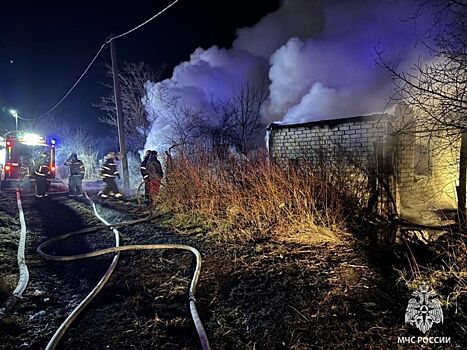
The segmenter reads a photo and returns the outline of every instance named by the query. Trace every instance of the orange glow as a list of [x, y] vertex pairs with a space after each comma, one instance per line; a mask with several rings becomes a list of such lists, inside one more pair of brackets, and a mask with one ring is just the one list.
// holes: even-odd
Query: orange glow
[[4, 171], [10, 171], [11, 169], [10, 165], [5, 165], [4, 169], [6, 170]]

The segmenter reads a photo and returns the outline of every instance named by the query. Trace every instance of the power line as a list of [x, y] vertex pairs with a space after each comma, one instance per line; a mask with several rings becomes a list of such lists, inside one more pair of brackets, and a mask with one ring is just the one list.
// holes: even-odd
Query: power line
[[106, 42], [107, 44], [114, 40], [125, 36], [137, 30], [145, 25], [154, 19], [162, 14], [166, 11], [171, 7], [176, 4], [179, 0], [176, 0], [170, 4], [153, 16], [144, 22], [133, 28], [121, 34], [108, 39]]
[[19, 117], [19, 119], [27, 121], [32, 121], [40, 119], [46, 116], [55, 110], [71, 93], [91, 67], [95, 61], [106, 45], [106, 43], [103, 43], [100, 48], [86, 68], [75, 83], [72, 86], [64, 96], [50, 109], [46, 112], [36, 117], [32, 118], [27, 118]]
[[106, 40], [101, 46], [83, 72], [72, 86], [60, 100], [51, 108], [46, 112], [40, 115], [33, 118], [26, 118], [18, 116], [20, 120], [28, 121], [32, 121], [40, 119], [45, 117], [48, 115], [61, 105], [63, 102], [71, 93], [79, 83], [89, 70], [107, 44], [114, 40], [125, 36], [137, 30], [161, 15], [178, 2], [180, 0], [175, 0], [170, 4], [150, 18], [142, 23], [131, 29], [121, 34], [112, 37]]

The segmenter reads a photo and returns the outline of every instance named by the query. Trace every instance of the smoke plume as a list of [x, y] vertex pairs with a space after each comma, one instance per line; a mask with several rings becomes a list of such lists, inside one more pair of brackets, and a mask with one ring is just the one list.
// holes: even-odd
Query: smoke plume
[[391, 92], [391, 84], [387, 73], [375, 64], [375, 50], [384, 50], [385, 59], [399, 59], [401, 67], [407, 67], [422, 55], [422, 45], [416, 45], [418, 34], [413, 22], [408, 20], [413, 14], [412, 1], [354, 1], [338, 0], [322, 2], [315, 0], [284, 0], [279, 9], [265, 16], [255, 26], [238, 29], [237, 37], [229, 49], [214, 46], [206, 50], [199, 48], [192, 54], [189, 61], [182, 63], [175, 68], [171, 78], [157, 83], [148, 83], [146, 104], [149, 114], [153, 121], [151, 133], [146, 142], [146, 148], [166, 148], [173, 130], [173, 104], [166, 101], [176, 101], [176, 105], [202, 112], [207, 115], [212, 114], [211, 105], [212, 100], [225, 100], [231, 98], [245, 82], [256, 82], [268, 76], [268, 97], [261, 109], [264, 125], [273, 121], [293, 123], [366, 114], [382, 111]]

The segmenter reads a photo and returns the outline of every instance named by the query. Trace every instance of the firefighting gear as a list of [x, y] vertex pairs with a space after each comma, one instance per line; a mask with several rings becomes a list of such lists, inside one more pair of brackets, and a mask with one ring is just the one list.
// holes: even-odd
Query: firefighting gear
[[35, 170], [36, 190], [36, 197], [41, 198], [47, 196], [48, 182], [48, 178], [50, 174], [50, 171], [48, 166], [46, 162], [42, 162], [44, 163], [38, 165]]
[[115, 157], [108, 157], [105, 161], [101, 168], [101, 172], [100, 172], [102, 179], [119, 177], [119, 174], [117, 169], [117, 165], [115, 161]]
[[148, 177], [147, 168], [146, 170], [146, 165], [148, 161], [151, 154], [151, 151], [147, 150], [149, 151], [146, 151], [142, 162], [141, 163], [140, 171], [143, 178], [144, 179]]
[[70, 197], [76, 196], [81, 197], [83, 196], [82, 191], [82, 181], [84, 177], [85, 171], [85, 167], [82, 161], [78, 159], [76, 153], [72, 153], [68, 159], [64, 163], [64, 165], [69, 167], [69, 193]]
[[157, 151], [152, 151], [150, 156], [146, 164], [146, 168], [148, 176], [148, 183], [149, 187], [148, 194], [150, 203], [153, 203], [159, 192], [161, 181], [163, 176], [163, 172], [162, 167], [160, 162], [157, 158]]
[[160, 188], [161, 184], [161, 180], [156, 178], [154, 178], [149, 180], [149, 189], [148, 194], [150, 201], [150, 202], [154, 202], [155, 199], [159, 193]]
[[115, 180], [116, 177], [120, 178], [117, 168], [117, 165], [115, 161], [115, 153], [111, 152], [105, 161], [101, 168], [100, 174], [105, 186], [103, 190], [99, 192], [99, 196], [104, 199], [110, 196], [114, 196], [115, 198], [119, 198], [122, 196], [117, 187]]
[[145, 184], [145, 201], [147, 202], [149, 199], [149, 177], [146, 166], [152, 151], [148, 150], [145, 153], [145, 155], [143, 161], [141, 162], [140, 171], [143, 178], [143, 180]]
[[156, 151], [152, 151], [150, 156], [146, 165], [146, 169], [149, 176], [149, 178], [156, 178], [160, 180], [163, 176], [164, 174], [163, 173], [162, 166], [160, 162], [157, 158], [157, 154], [158, 155]]
[[21, 157], [20, 160], [20, 177], [24, 179], [30, 177], [34, 172], [35, 165], [33, 160], [32, 160], [28, 157]]
[[108, 153], [106, 158], [111, 158], [115, 160], [118, 160], [119, 158], [119, 153], [111, 152]]
[[20, 166], [20, 177], [21, 181], [20, 183], [21, 189], [28, 191], [32, 191], [33, 187], [33, 185], [30, 178], [34, 177], [35, 168], [35, 164], [33, 160], [28, 157], [24, 157], [21, 159]]

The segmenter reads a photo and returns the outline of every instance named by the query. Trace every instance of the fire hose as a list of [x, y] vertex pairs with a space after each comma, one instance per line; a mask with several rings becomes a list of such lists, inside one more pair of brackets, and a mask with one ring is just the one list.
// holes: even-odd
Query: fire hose
[[16, 288], [13, 293], [14, 297], [20, 298], [24, 292], [27, 286], [29, 279], [29, 272], [25, 260], [26, 229], [24, 214], [23, 210], [19, 191], [17, 191], [16, 196], [19, 213], [20, 225], [21, 226], [20, 233], [20, 241], [19, 241], [17, 257], [19, 269], [19, 280]]
[[[174, 244], [154, 244], [136, 245], [120, 246], [120, 239], [117, 227], [123, 227], [149, 221], [153, 216], [152, 212], [146, 217], [141, 219], [114, 224], [109, 223], [99, 215], [95, 204], [85, 192], [87, 198], [92, 204], [93, 210], [95, 214], [104, 224], [61, 235], [42, 243], [37, 249], [38, 254], [46, 259], [54, 261], [68, 261], [77, 260], [116, 253], [111, 264], [102, 278], [94, 288], [70, 314], [57, 330], [47, 345], [46, 349], [51, 350], [55, 348], [66, 331], [81, 312], [95, 297], [103, 287], [113, 272], [117, 264], [120, 252], [125, 251], [153, 250], [168, 249], [190, 251], [196, 256], [196, 264], [189, 290], [189, 300], [190, 310], [200, 341], [203, 350], [210, 350], [209, 342], [202, 323], [199, 317], [196, 305], [195, 292], [200, 273], [202, 260], [201, 255], [197, 249], [188, 245]], [[107, 248], [87, 253], [72, 255], [53, 255], [43, 252], [45, 248], [55, 243], [77, 235], [88, 233], [93, 233], [110, 227], [114, 233], [115, 237], [115, 247]]]
[[16, 198], [18, 209], [19, 218], [20, 224], [20, 236], [18, 246], [17, 255], [17, 259], [19, 274], [18, 281], [16, 286], [13, 292], [13, 294], [5, 304], [5, 307], [0, 309], [0, 316], [3, 316], [5, 314], [6, 310], [11, 309], [22, 296], [26, 289], [29, 282], [29, 271], [26, 263], [25, 254], [26, 241], [27, 231], [23, 208], [21, 198], [20, 192], [16, 190]]

